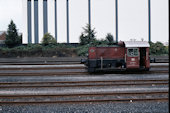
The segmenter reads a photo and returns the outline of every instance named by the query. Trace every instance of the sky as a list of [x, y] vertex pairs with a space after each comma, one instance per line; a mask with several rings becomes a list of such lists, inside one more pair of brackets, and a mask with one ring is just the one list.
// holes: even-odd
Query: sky
[[[148, 3], [147, 5], [148, 0], [118, 0], [118, 40], [127, 41], [131, 39], [135, 39], [139, 41], [143, 38], [146, 41], [148, 41]], [[115, 0], [91, 0], [91, 20], [92, 28], [95, 28], [96, 34], [96, 39], [104, 39], [107, 33], [111, 33], [115, 37]], [[169, 14], [168, 10], [169, 8], [168, 4], [169, 0], [151, 0], [151, 41], [156, 42], [156, 41], [167, 42], [169, 41]], [[79, 42], [79, 37], [81, 33], [88, 22], [88, 0], [69, 0], [70, 2], [69, 12], [70, 16], [70, 42], [74, 43], [75, 42]], [[22, 4], [22, 0], [0, 0], [0, 31], [7, 30], [8, 25], [12, 19], [16, 25], [20, 33], [23, 29], [23, 19]], [[58, 4], [58, 42], [66, 42], [66, 0], [57, 0]]]

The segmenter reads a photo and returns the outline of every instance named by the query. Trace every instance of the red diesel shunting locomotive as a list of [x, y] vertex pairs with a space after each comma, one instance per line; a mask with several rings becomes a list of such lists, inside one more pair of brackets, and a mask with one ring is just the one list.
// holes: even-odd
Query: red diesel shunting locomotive
[[88, 67], [88, 71], [91, 72], [99, 71], [104, 70], [118, 71], [133, 70], [149, 70], [150, 66], [149, 52], [149, 48], [150, 46], [148, 42], [142, 41], [123, 41], [125, 42], [120, 42], [116, 45], [113, 45], [109, 47], [90, 47], [88, 51], [88, 59], [86, 62], [86, 66]]

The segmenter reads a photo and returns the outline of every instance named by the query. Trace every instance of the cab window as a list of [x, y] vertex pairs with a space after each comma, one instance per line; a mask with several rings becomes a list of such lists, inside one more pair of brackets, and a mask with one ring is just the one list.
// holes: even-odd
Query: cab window
[[131, 57], [133, 57], [138, 56], [139, 52], [138, 53], [138, 48], [129, 48], [127, 51], [127, 55]]

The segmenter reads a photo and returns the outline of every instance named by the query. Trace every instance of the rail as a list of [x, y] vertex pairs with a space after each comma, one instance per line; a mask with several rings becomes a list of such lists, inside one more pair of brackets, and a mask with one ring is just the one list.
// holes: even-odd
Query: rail
[[[4, 100], [0, 101], [0, 104], [40, 104], [59, 103], [72, 103], [96, 102], [130, 102], [149, 101], [168, 101], [168, 91], [153, 91], [151, 92], [116, 92], [98, 93], [87, 93], [81, 94], [83, 93], [71, 94], [63, 94], [57, 95], [53, 94], [35, 95], [0, 95], [0, 98]], [[146, 94], [149, 97], [145, 97]], [[45, 97], [48, 100], [44, 100]], [[163, 96], [159, 97], [161, 96], [159, 95], [165, 95]], [[30, 101], [25, 101], [27, 99]], [[122, 96], [121, 99], [120, 96], [121, 96]], [[32, 98], [31, 99], [31, 100], [28, 99]], [[119, 96], [119, 98], [117, 97], [118, 96]], [[40, 100], [37, 100], [38, 99]]]
[[53, 87], [93, 87], [110, 86], [125, 86], [132, 85], [136, 86], [141, 85], [139, 86], [143, 85], [147, 86], [146, 85], [154, 86], [152, 85], [167, 85], [169, 84], [169, 80], [165, 79], [157, 80], [149, 79], [145, 79], [147, 80], [118, 80], [102, 81], [66, 81], [50, 82], [0, 82], [0, 89], [7, 88], [41, 88], [50, 87], [48, 88]]

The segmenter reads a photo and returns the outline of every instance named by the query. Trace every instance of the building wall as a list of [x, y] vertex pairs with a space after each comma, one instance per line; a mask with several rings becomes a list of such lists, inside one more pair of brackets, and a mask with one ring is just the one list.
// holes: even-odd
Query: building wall
[[57, 39], [57, 35], [56, 37], [57, 31], [57, 26], [56, 28], [57, 20], [56, 16], [57, 10], [56, 6], [57, 7], [56, 3], [57, 4], [56, 0], [22, 0], [23, 4], [23, 20], [24, 24], [23, 37], [23, 44], [32, 43], [41, 43], [43, 37], [45, 33], [49, 33]]
[[6, 36], [5, 32], [0, 32], [0, 44], [4, 44], [5, 42]]
[[5, 40], [6, 39], [6, 35], [4, 31], [3, 33], [0, 34], [0, 40]]

